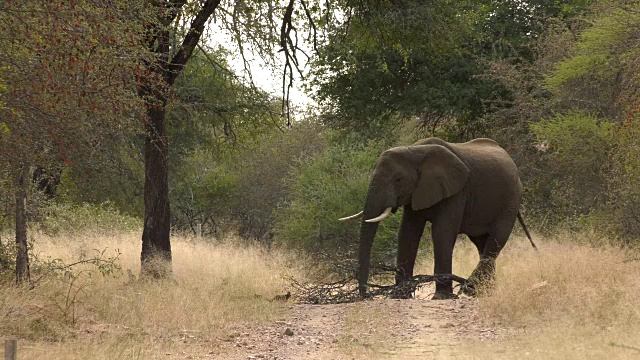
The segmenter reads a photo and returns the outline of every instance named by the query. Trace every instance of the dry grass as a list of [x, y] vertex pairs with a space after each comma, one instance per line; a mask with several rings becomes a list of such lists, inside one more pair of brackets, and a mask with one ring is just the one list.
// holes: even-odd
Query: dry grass
[[473, 350], [478, 357], [517, 358], [521, 357], [546, 359], [587, 358], [640, 358], [640, 261], [624, 261], [638, 256], [612, 245], [593, 246], [588, 244], [603, 243], [602, 239], [589, 239], [595, 234], [579, 235], [561, 234], [540, 243], [540, 254], [535, 253], [526, 241], [520, 238], [513, 239], [504, 250], [498, 261], [498, 272], [495, 287], [488, 296], [479, 299], [479, 310], [484, 320], [497, 326], [514, 330], [512, 338], [499, 342], [498, 346], [490, 349], [477, 343]]
[[[261, 248], [242, 246], [236, 241], [213, 245], [186, 238], [173, 238], [174, 280], [157, 282], [129, 281], [127, 270], [138, 273], [140, 244], [139, 233], [114, 236], [92, 235], [50, 238], [37, 236], [35, 246], [43, 259], [49, 256], [71, 262], [94, 249], [108, 248], [105, 256], [113, 255], [118, 248], [123, 275], [103, 277], [93, 266], [75, 269], [73, 285], [63, 281], [62, 274], [44, 277], [31, 289], [2, 286], [0, 292], [0, 336], [20, 338], [20, 353], [23, 358], [88, 359], [207, 358], [224, 358], [227, 336], [246, 324], [257, 325], [286, 317], [287, 306], [266, 300], [287, 290], [282, 276], [305, 273], [304, 259], [279, 251], [266, 252]], [[611, 245], [590, 246], [602, 240], [566, 235], [539, 241], [540, 254], [533, 251], [526, 240], [516, 237], [507, 246], [499, 258], [497, 280], [491, 292], [478, 300], [479, 319], [489, 327], [505, 328], [508, 335], [490, 343], [464, 341], [471, 358], [528, 358], [551, 359], [580, 358], [637, 358], [640, 354], [640, 261], [624, 261], [639, 256]], [[359, 312], [347, 313], [345, 334], [356, 333], [358, 328], [385, 329], [388, 325], [382, 308], [368, 317]], [[464, 239], [455, 247], [454, 274], [468, 277], [478, 261], [474, 246]], [[379, 354], [387, 343], [375, 336], [362, 343], [347, 342], [345, 351], [355, 357]], [[420, 273], [432, 273], [432, 262], [423, 259], [416, 270]]]
[[287, 291], [283, 276], [302, 272], [302, 261], [277, 251], [268, 252], [256, 247], [240, 246], [232, 241], [222, 244], [213, 245], [187, 238], [173, 238], [173, 279], [164, 281], [130, 281], [127, 270], [139, 273], [140, 235], [136, 233], [110, 237], [98, 235], [76, 236], [72, 238], [49, 238], [39, 235], [34, 243], [40, 258], [59, 258], [68, 263], [75, 261], [84, 253], [92, 253], [94, 249], [107, 249], [106, 255], [116, 255], [116, 248], [121, 254], [118, 259], [124, 273], [118, 276], [104, 276], [93, 266], [84, 266], [73, 271], [75, 277], [72, 282], [65, 282], [62, 275], [41, 277], [34, 289], [3, 287], [0, 299], [0, 335], [22, 338], [21, 354], [26, 358], [40, 358], [44, 355], [50, 359], [116, 359], [152, 358], [157, 355], [171, 353], [173, 344], [198, 338], [200, 344], [210, 341], [212, 349], [237, 326], [248, 323], [257, 325], [284, 315], [285, 305], [267, 300]]

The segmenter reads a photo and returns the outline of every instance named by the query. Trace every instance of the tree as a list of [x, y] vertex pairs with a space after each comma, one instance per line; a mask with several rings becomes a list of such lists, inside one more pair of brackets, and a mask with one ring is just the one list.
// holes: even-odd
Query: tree
[[95, 162], [94, 154], [111, 141], [134, 128], [134, 115], [140, 103], [134, 92], [134, 73], [146, 56], [139, 49], [141, 29], [131, 22], [131, 12], [139, 9], [129, 3], [92, 1], [76, 2], [60, 1], [34, 2], [4, 2], [0, 7], [0, 33], [0, 49], [4, 55], [0, 60], [1, 79], [6, 89], [2, 94], [3, 104], [0, 110], [0, 168], [7, 170], [2, 175], [12, 179], [13, 185], [10, 190], [15, 194], [15, 217], [17, 250], [16, 267], [16, 282], [29, 279], [26, 208], [32, 168], [55, 169], [64, 166], [89, 166]]
[[545, 0], [523, 1], [516, 0], [442, 1], [363, 1], [351, 17], [347, 16], [345, 22], [332, 24], [327, 41], [320, 45], [320, 58], [315, 62], [314, 83], [318, 89], [316, 98], [323, 107], [325, 122], [331, 126], [361, 133], [370, 138], [383, 136], [393, 127], [408, 119], [419, 119], [422, 126], [436, 133], [460, 140], [487, 135], [493, 126], [482, 121], [485, 115], [509, 106], [514, 97], [508, 87], [496, 78], [487, 75], [496, 61], [520, 64], [533, 61], [535, 41], [543, 34], [553, 18], [574, 16], [591, 0], [579, 0], [563, 2]]
[[426, 119], [445, 119], [476, 111], [480, 106], [476, 93], [482, 90], [483, 82], [470, 76], [478, 72], [478, 67], [468, 55], [469, 51], [463, 47], [471, 37], [472, 24], [475, 14], [469, 10], [467, 2], [455, 2], [439, 0], [430, 2], [414, 1], [365, 1], [353, 7], [353, 12], [348, 14], [343, 22], [332, 22], [326, 41], [319, 47], [320, 55], [314, 66], [314, 84], [317, 88], [317, 100], [323, 106], [325, 122], [332, 126], [363, 133], [368, 137], [381, 137], [406, 117], [420, 116]]
[[[169, 189], [168, 182], [168, 165], [169, 141], [166, 130], [166, 116], [171, 90], [178, 76], [192, 56], [204, 32], [207, 21], [216, 13], [221, 20], [222, 28], [227, 30], [234, 40], [247, 65], [244, 48], [251, 45], [270, 64], [274, 58], [273, 46], [279, 45], [284, 55], [284, 65], [283, 86], [284, 92], [283, 109], [288, 106], [288, 94], [286, 82], [290, 84], [293, 79], [293, 69], [299, 65], [297, 57], [298, 44], [295, 24], [297, 4], [305, 10], [302, 16], [313, 23], [311, 10], [304, 0], [239, 2], [232, 4], [222, 4], [220, 0], [191, 1], [183, 0], [165, 0], [153, 2], [154, 19], [146, 24], [145, 46], [154, 54], [153, 61], [148, 62], [145, 67], [144, 76], [140, 78], [138, 94], [146, 103], [144, 160], [145, 166], [144, 201], [145, 207], [141, 259], [143, 273], [156, 277], [166, 276], [170, 271], [171, 258]], [[281, 21], [276, 20], [281, 15]]]

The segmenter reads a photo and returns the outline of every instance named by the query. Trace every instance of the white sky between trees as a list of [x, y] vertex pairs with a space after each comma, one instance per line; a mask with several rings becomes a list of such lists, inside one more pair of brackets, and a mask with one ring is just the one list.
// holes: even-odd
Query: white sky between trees
[[[255, 85], [276, 97], [282, 97], [283, 83], [282, 77], [284, 66], [284, 52], [278, 52], [279, 47], [274, 48], [276, 63], [274, 69], [269, 66], [249, 47], [245, 47], [245, 57], [249, 63], [251, 76]], [[248, 79], [249, 77], [245, 70], [243, 62], [238, 48], [226, 31], [220, 28], [214, 21], [209, 24], [209, 32], [216, 35], [209, 37], [208, 45], [212, 47], [221, 46], [231, 51], [232, 55], [227, 60], [231, 70], [240, 76]], [[289, 98], [292, 106], [306, 108], [315, 105], [315, 101], [303, 90], [304, 81], [294, 67], [294, 79]], [[297, 55], [301, 65], [301, 69], [306, 77], [308, 72], [307, 63], [307, 58], [299, 51]], [[313, 51], [303, 38], [299, 38], [299, 45], [306, 53], [311, 55]]]

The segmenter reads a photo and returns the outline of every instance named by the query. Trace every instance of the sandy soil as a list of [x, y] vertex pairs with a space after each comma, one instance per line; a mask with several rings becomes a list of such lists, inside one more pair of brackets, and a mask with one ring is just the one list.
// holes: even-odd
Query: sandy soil
[[350, 304], [326, 305], [291, 305], [288, 317], [266, 326], [254, 328], [239, 328], [226, 339], [228, 345], [218, 349], [215, 353], [209, 354], [209, 358], [230, 359], [427, 359], [472, 358], [464, 344], [469, 340], [494, 342], [506, 334], [506, 330], [483, 326], [475, 313], [475, 300], [466, 298], [454, 300], [431, 301], [427, 289], [414, 299], [404, 300], [380, 299]]

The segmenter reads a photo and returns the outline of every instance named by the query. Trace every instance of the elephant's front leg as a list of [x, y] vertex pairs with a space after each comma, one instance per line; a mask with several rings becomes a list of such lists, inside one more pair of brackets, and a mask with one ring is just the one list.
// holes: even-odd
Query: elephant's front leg
[[[434, 275], [447, 275], [452, 274], [452, 261], [453, 251], [458, 232], [459, 226], [453, 225], [450, 221], [442, 220], [433, 222], [432, 231], [434, 254]], [[432, 299], [436, 300], [456, 298], [453, 293], [452, 280], [436, 281], [436, 291]]]
[[[396, 285], [401, 285], [412, 278], [416, 258], [420, 240], [425, 228], [426, 220], [426, 215], [424, 211], [413, 211], [410, 205], [406, 205], [403, 211], [403, 217], [398, 237], [398, 249], [397, 262]], [[414, 289], [408, 288], [407, 291], [398, 294], [398, 297], [406, 298], [410, 298]]]

